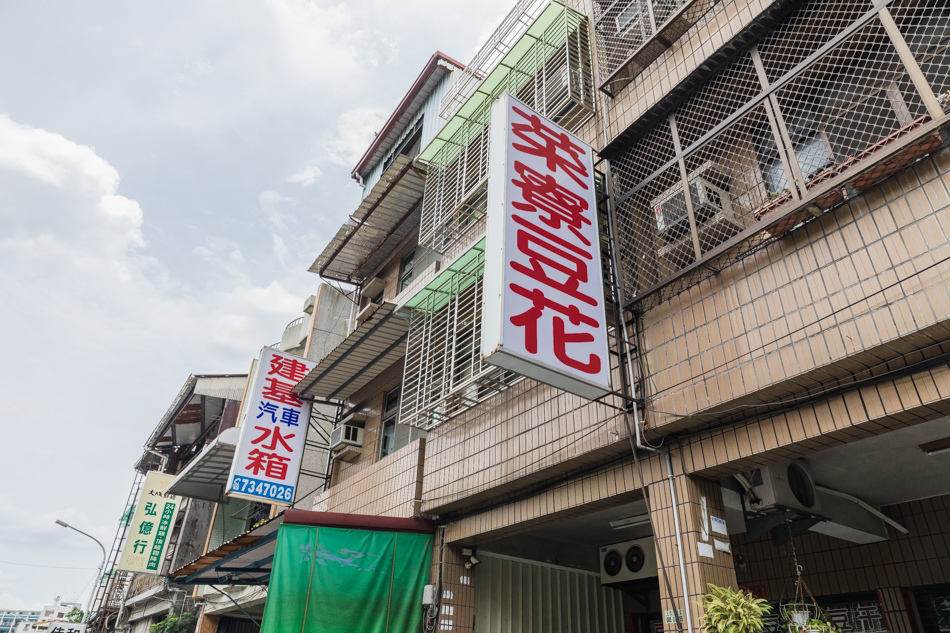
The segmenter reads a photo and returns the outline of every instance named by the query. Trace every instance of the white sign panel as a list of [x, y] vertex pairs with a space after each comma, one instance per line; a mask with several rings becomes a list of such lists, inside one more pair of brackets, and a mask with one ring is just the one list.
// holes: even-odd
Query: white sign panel
[[87, 624], [63, 622], [51, 622], [47, 630], [47, 633], [85, 633], [87, 626]]
[[226, 495], [285, 505], [292, 505], [306, 439], [311, 405], [302, 401], [290, 390], [308, 374], [316, 363], [266, 347], [262, 351], [253, 383], [245, 399], [245, 411], [239, 444], [231, 467]]
[[506, 94], [492, 109], [482, 341], [483, 358], [488, 362], [590, 399], [599, 397], [610, 391], [610, 372], [592, 152], [589, 146]]
[[181, 497], [164, 492], [175, 476], [154, 471], [146, 475], [145, 484], [140, 494], [117, 569], [125, 571], [160, 575]]

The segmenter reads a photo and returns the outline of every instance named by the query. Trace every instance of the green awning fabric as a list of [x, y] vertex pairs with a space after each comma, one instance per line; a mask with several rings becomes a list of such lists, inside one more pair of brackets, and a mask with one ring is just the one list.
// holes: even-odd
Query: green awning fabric
[[433, 536], [420, 534], [284, 524], [280, 527], [261, 633], [417, 633], [421, 621], [423, 588], [428, 581]]

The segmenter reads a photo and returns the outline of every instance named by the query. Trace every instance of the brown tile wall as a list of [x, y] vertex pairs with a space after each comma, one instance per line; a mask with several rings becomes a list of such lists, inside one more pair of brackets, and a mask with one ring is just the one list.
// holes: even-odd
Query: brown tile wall
[[329, 489], [314, 497], [313, 510], [323, 511], [408, 518], [420, 516], [419, 501], [422, 470], [425, 448], [425, 439], [418, 439], [383, 459], [359, 470], [339, 483], [332, 485]]
[[[705, 432], [671, 446], [674, 475], [693, 474], [709, 479], [718, 479], [768, 463], [788, 460], [838, 445], [950, 414], [950, 368], [943, 366], [869, 387], [822, 402], [801, 407], [789, 413]], [[533, 494], [526, 494], [516, 500], [500, 503], [482, 511], [453, 518], [446, 528], [446, 542], [476, 544], [527, 531], [543, 525], [625, 503], [641, 497], [639, 477], [631, 459], [627, 459], [562, 481]], [[666, 476], [666, 465], [655, 455], [641, 459], [643, 478], [647, 485], [661, 482]]]
[[441, 586], [442, 596], [438, 619], [439, 625], [436, 630], [469, 632], [474, 631], [475, 584], [475, 575], [473, 570], [464, 568], [465, 559], [462, 555], [462, 547], [447, 545], [440, 548], [440, 537], [438, 533], [434, 542], [430, 575], [430, 583]]
[[[823, 535], [809, 532], [795, 539], [794, 545], [805, 583], [815, 597], [856, 592], [872, 591], [883, 587], [881, 594], [891, 633], [911, 631], [899, 588], [950, 582], [950, 495], [884, 507], [883, 512], [908, 529], [911, 533], [904, 535], [888, 527], [890, 538], [885, 542], [862, 545], [849, 543]], [[794, 567], [791, 561], [791, 549], [788, 545], [774, 547], [767, 535], [749, 543], [743, 535], [733, 535], [734, 553], [739, 554], [747, 561], [736, 570], [740, 584], [766, 585], [769, 599], [794, 598]]]
[[941, 261], [950, 256], [950, 150], [945, 150], [815, 221], [725, 272], [645, 314], [642, 325], [649, 402], [648, 424], [665, 431], [697, 426], [715, 413], [734, 414], [739, 407], [772, 403], [835, 384], [837, 380], [870, 376], [937, 352], [941, 344], [950, 341], [950, 265]]
[[[688, 596], [684, 606], [682, 578], [680, 574], [672, 496], [668, 480], [649, 485], [649, 495], [660, 573], [660, 589], [663, 611], [690, 608], [693, 626], [698, 629], [701, 610], [696, 604], [706, 592], [708, 582], [720, 586], [736, 586], [736, 576], [731, 555], [714, 549], [713, 559], [699, 556], [697, 543], [701, 542], [701, 524], [702, 520], [701, 499], [705, 496], [708, 514], [724, 517], [724, 510], [720, 485], [716, 482], [687, 476], [674, 478], [680, 535], [686, 572]], [[714, 536], [707, 533], [707, 544], [712, 545]], [[666, 630], [680, 630], [669, 623]]]

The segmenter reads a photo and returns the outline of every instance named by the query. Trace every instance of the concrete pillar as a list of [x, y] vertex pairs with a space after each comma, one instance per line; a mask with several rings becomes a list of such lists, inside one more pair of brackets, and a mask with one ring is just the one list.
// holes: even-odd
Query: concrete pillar
[[449, 630], [462, 633], [474, 631], [474, 607], [475, 603], [474, 568], [466, 568], [465, 563], [469, 559], [462, 554], [463, 547], [445, 545], [440, 554], [439, 536], [437, 533], [433, 549], [430, 582], [437, 585], [441, 567], [442, 595], [437, 630]]
[[220, 616], [216, 615], [206, 614], [203, 609], [196, 623], [195, 633], [217, 633], [220, 620]]
[[[728, 544], [728, 536], [717, 533], [712, 529], [710, 517], [725, 518], [721, 489], [718, 483], [684, 475], [674, 477], [676, 508], [675, 514], [669, 480], [649, 485], [648, 490], [657, 550], [661, 599], [666, 631], [687, 631], [687, 618], [684, 609], [690, 609], [691, 628], [695, 632], [701, 631], [702, 608], [697, 605], [707, 591], [707, 583], [736, 588], [737, 584], [732, 553], [717, 550], [715, 540]], [[682, 546], [682, 567], [677, 542], [675, 515], [679, 518], [679, 539]], [[703, 499], [706, 507], [705, 529], [703, 529]], [[683, 597], [684, 572], [687, 591], [685, 603]], [[683, 622], [675, 621], [678, 615]]]

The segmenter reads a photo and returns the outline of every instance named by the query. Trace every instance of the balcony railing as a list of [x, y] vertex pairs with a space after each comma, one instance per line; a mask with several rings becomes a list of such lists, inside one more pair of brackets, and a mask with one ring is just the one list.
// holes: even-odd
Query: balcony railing
[[481, 233], [471, 230], [484, 216], [489, 153], [488, 129], [492, 105], [506, 92], [514, 95], [527, 105], [570, 131], [575, 131], [592, 116], [594, 109], [594, 93], [589, 28], [586, 17], [553, 1], [508, 52], [504, 58], [482, 82], [435, 139], [420, 155], [420, 159], [429, 164], [420, 225], [420, 244], [442, 254], [463, 240], [466, 246]]
[[610, 96], [614, 96], [627, 85], [695, 23], [715, 4], [715, 0], [594, 0], [595, 37], [600, 75], [602, 83], [600, 88]]
[[662, 301], [762, 248], [795, 228], [895, 174], [945, 145], [937, 129], [946, 123], [941, 97], [950, 89], [950, 8], [943, 3], [903, 0], [881, 10], [864, 0], [814, 2], [804, 5], [679, 106], [662, 122], [612, 161], [617, 204], [618, 238], [626, 301]]
[[483, 362], [481, 352], [482, 302], [484, 262], [484, 243], [483, 239], [446, 266], [433, 281], [405, 306], [410, 316], [410, 322], [402, 396], [399, 420], [401, 424], [427, 429], [431, 428], [486, 399], [520, 380], [520, 376]]

